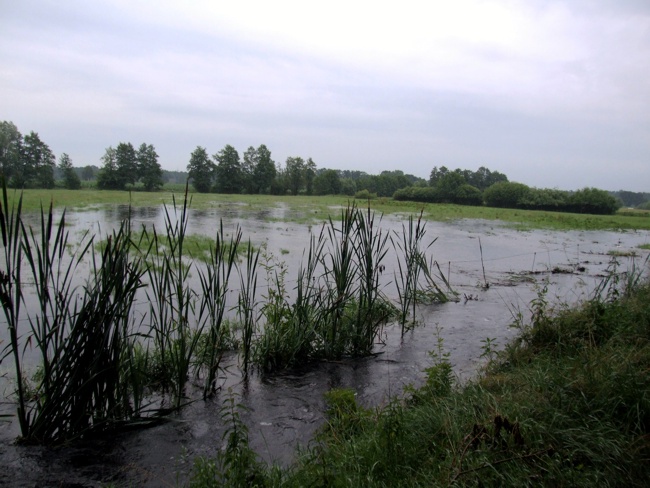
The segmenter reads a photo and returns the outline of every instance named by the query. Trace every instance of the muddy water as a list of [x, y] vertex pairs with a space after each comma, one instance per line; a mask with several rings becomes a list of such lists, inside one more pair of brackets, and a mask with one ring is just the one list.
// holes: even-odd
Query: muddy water
[[[230, 390], [247, 409], [241, 416], [249, 428], [252, 446], [264, 460], [285, 465], [291, 462], [298, 446], [306, 447], [323, 421], [323, 393], [333, 387], [353, 387], [362, 405], [379, 405], [392, 395], [399, 395], [406, 384], [421, 385], [424, 369], [432, 363], [428, 352], [435, 349], [439, 335], [460, 380], [470, 377], [480, 364], [486, 337], [501, 347], [517, 333], [510, 325], [517, 312], [529, 317], [528, 305], [541, 286], [547, 285], [550, 303], [576, 302], [587, 297], [604, 276], [610, 261], [609, 252], [627, 253], [636, 249], [636, 265], [642, 264], [647, 252], [635, 248], [650, 241], [649, 232], [587, 232], [515, 231], [493, 222], [465, 220], [447, 223], [428, 222], [427, 237], [436, 241], [429, 250], [459, 296], [459, 302], [419, 307], [417, 316], [422, 324], [402, 337], [398, 326], [387, 324], [371, 358], [324, 363], [264, 379], [254, 375], [246, 382], [241, 378], [236, 357], [229, 357], [220, 378], [221, 391], [212, 401], [197, 400], [163, 424], [88, 443], [54, 449], [13, 445], [19, 430], [13, 422], [0, 423], [0, 486], [96, 486], [108, 482], [128, 486], [173, 486], [183, 480], [197, 454], [210, 456], [221, 448], [224, 429], [219, 412]], [[319, 232], [320, 226], [291, 222], [295, 211], [281, 206], [251, 212], [246, 206], [234, 205], [191, 213], [189, 232], [211, 235], [221, 218], [227, 230], [241, 224], [245, 240], [250, 238], [255, 245], [266, 244], [268, 252], [288, 266], [287, 287], [293, 287], [302, 255], [312, 232]], [[127, 208], [119, 207], [106, 210], [68, 214], [73, 236], [88, 229], [95, 233], [108, 231], [129, 213]], [[134, 224], [164, 228], [164, 215], [160, 208], [138, 209], [132, 214]], [[384, 291], [394, 298], [393, 273], [396, 267], [396, 256], [388, 255], [383, 280]], [[400, 232], [403, 223], [397, 217], [385, 217], [380, 226], [388, 232]], [[632, 258], [619, 258], [621, 271], [632, 266]], [[10, 411], [6, 393], [11, 388], [4, 383], [3, 411]]]

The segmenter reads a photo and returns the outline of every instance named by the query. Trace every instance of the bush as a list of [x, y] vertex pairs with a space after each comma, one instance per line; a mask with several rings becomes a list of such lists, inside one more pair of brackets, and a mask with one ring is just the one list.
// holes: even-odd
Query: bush
[[529, 194], [531, 190], [528, 186], [520, 183], [512, 182], [498, 182], [487, 188], [483, 194], [483, 199], [486, 205], [491, 207], [512, 208], [518, 208], [520, 201], [524, 200]]
[[417, 187], [411, 186], [396, 191], [393, 195], [393, 199], [400, 201], [412, 201], [430, 203], [440, 203], [441, 201], [439, 191], [433, 187]]
[[363, 190], [356, 192], [354, 196], [355, 199], [371, 200], [377, 198], [377, 194], [369, 192], [367, 189], [363, 189]]
[[568, 192], [555, 189], [543, 189], [531, 188], [529, 192], [519, 200], [519, 206], [521, 208], [535, 210], [562, 211], [566, 204], [568, 196]]
[[482, 206], [483, 200], [482, 192], [477, 188], [471, 185], [467, 184], [463, 184], [457, 188], [452, 200], [454, 204], [455, 203], [462, 205]]
[[613, 214], [617, 211], [620, 205], [616, 198], [605, 191], [594, 188], [584, 188], [573, 193], [569, 196], [567, 204], [567, 211], [579, 213], [596, 214], [602, 214], [606, 215]]

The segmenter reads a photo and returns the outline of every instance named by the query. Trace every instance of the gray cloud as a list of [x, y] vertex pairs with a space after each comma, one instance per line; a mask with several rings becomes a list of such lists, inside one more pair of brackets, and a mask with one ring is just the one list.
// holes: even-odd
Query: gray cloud
[[466, 18], [458, 9], [443, 13], [448, 17], [436, 19], [433, 12], [386, 11], [380, 2], [373, 11], [351, 13], [337, 25], [319, 25], [315, 21], [338, 22], [332, 11], [310, 12], [306, 7], [296, 16], [262, 18], [265, 13], [242, 16], [237, 6], [221, 11], [211, 2], [68, 2], [28, 1], [3, 4], [0, 19], [0, 92], [3, 120], [13, 120], [22, 132], [37, 131], [56, 153], [68, 152], [76, 165], [97, 164], [106, 147], [125, 141], [154, 143], [166, 169], [185, 169], [191, 151], [199, 144], [213, 153], [231, 143], [242, 153], [250, 145], [266, 144], [279, 162], [292, 155], [312, 156], [320, 167], [360, 169], [372, 173], [396, 168], [425, 178], [435, 164], [474, 169], [484, 165], [532, 186], [574, 189], [585, 186], [650, 192], [650, 125], [649, 104], [650, 14], [645, 2], [598, 2], [598, 9], [585, 1], [582, 10], [575, 3], [481, 2], [463, 1], [461, 7], [476, 7]]

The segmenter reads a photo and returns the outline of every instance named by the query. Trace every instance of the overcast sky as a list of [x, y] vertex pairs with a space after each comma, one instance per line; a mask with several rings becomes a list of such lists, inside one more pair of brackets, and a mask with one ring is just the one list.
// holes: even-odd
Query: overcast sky
[[312, 157], [319, 168], [362, 170], [372, 174], [398, 169], [427, 179], [433, 166], [477, 170], [481, 165], [506, 174], [511, 180], [542, 188], [576, 189], [591, 186], [609, 190], [650, 191], [650, 0], [487, 1], [473, 0], [328, 1], [104, 0], [0, 0], [0, 120], [12, 121], [24, 135], [35, 130], [57, 155], [68, 152], [75, 166], [99, 165], [106, 148], [122, 142], [154, 144], [164, 169], [185, 171], [191, 152], [200, 144], [212, 155], [230, 143], [242, 154], [250, 146], [267, 145], [275, 161], [283, 164], [288, 156]]

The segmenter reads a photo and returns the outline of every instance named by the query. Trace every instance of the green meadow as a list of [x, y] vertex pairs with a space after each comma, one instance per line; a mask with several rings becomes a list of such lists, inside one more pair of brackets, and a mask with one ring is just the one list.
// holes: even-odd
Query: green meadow
[[[426, 220], [439, 221], [470, 219], [498, 220], [520, 229], [589, 230], [650, 230], [650, 211], [624, 209], [613, 215], [592, 215], [539, 211], [444, 204], [427, 204], [412, 202], [396, 201], [390, 198], [378, 198], [370, 200], [357, 200], [357, 205], [370, 208], [376, 211], [387, 214], [407, 215], [422, 211]], [[166, 205], [182, 201], [184, 193], [183, 185], [175, 185], [158, 192], [135, 191], [131, 192], [86, 189], [76, 190], [55, 189], [49, 190], [23, 190], [23, 212], [37, 211], [42, 207], [48, 207], [52, 203], [55, 208], [65, 208], [76, 211], [93, 210], [112, 205], [131, 205], [135, 207]], [[236, 204], [249, 206], [252, 211], [266, 209], [279, 205], [289, 206], [293, 210], [291, 220], [307, 222], [327, 220], [329, 215], [338, 216], [340, 208], [346, 206], [354, 198], [343, 196], [294, 196], [217, 194], [191, 192], [191, 209], [211, 209]], [[18, 196], [19, 192], [9, 191], [10, 202]]]

